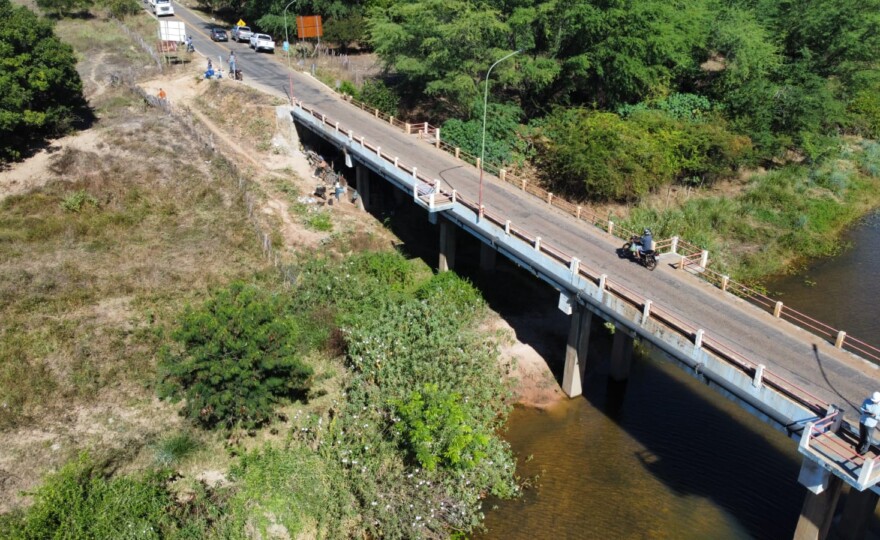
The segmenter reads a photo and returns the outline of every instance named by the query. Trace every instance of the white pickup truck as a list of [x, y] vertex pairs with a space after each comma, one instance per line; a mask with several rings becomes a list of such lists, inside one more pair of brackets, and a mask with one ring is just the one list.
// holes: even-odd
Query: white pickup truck
[[264, 50], [274, 54], [275, 44], [272, 37], [266, 34], [255, 33], [250, 37], [249, 46], [257, 52]]
[[174, 16], [174, 9], [172, 5], [170, 0], [150, 0], [150, 5], [153, 12], [157, 17], [162, 16]]

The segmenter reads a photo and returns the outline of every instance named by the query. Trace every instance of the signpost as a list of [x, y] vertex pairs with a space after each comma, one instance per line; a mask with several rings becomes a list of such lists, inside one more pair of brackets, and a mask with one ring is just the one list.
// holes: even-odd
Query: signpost
[[166, 62], [170, 63], [172, 59], [177, 59], [178, 45], [186, 40], [186, 29], [185, 22], [160, 20], [158, 33], [159, 39], [157, 46], [157, 51], [164, 56]]

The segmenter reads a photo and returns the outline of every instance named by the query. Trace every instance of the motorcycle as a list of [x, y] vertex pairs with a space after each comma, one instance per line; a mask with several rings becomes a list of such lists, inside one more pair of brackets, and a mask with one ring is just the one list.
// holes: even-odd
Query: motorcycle
[[622, 256], [638, 262], [649, 270], [653, 271], [657, 266], [657, 258], [654, 250], [642, 250], [637, 253], [632, 248], [634, 244], [640, 244], [642, 239], [638, 236], [635, 235], [630, 238], [630, 241], [625, 243], [620, 250]]

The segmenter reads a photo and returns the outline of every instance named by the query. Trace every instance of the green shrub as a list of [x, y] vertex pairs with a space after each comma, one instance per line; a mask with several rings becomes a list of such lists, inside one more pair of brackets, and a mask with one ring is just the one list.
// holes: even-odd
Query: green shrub
[[375, 81], [366, 81], [359, 92], [360, 100], [371, 107], [376, 108], [388, 115], [395, 116], [398, 114], [398, 110], [400, 98], [393, 90], [380, 80]]
[[327, 232], [332, 231], [333, 227], [333, 222], [329, 212], [317, 212], [315, 213], [310, 213], [306, 219], [306, 225], [311, 229], [316, 231]]
[[359, 99], [360, 92], [356, 86], [351, 82], [347, 80], [343, 80], [340, 84], [338, 90], [340, 93], [352, 96], [356, 99]]
[[94, 197], [84, 190], [78, 190], [61, 201], [60, 205], [62, 209], [68, 212], [80, 212], [85, 205], [97, 206], [98, 202]]
[[155, 448], [155, 461], [161, 466], [169, 466], [176, 463], [199, 448], [200, 444], [198, 440], [188, 433], [179, 433], [165, 438], [158, 442]]
[[455, 469], [471, 469], [487, 456], [486, 448], [489, 441], [489, 435], [474, 427], [475, 417], [462, 402], [462, 396], [455, 392], [440, 390], [436, 384], [426, 384], [419, 390], [415, 390], [404, 400], [395, 400], [393, 404], [399, 420], [395, 424], [395, 430], [418, 463], [429, 471], [434, 471], [440, 465]]
[[256, 286], [236, 282], [226, 288], [217, 291], [200, 309], [187, 309], [172, 337], [180, 345], [174, 350], [166, 349], [160, 363], [162, 381], [159, 388], [161, 397], [186, 398], [184, 414], [205, 427], [241, 425], [250, 428], [264, 423], [271, 416], [274, 405], [286, 399], [304, 395], [309, 387], [312, 370], [299, 357], [307, 340], [303, 335], [303, 323], [286, 312], [286, 304], [279, 295], [269, 293]]

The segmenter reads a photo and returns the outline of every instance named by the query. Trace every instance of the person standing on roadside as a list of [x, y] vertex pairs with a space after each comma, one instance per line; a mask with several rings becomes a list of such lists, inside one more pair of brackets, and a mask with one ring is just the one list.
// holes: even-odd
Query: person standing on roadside
[[167, 99], [167, 95], [163, 88], [159, 88], [158, 95], [158, 97], [161, 102], [165, 103]]
[[880, 392], [874, 392], [873, 395], [865, 399], [860, 409], [860, 435], [857, 450], [858, 454], [863, 454], [867, 451], [871, 444], [871, 435], [878, 422], [878, 418], [880, 418]]
[[229, 59], [228, 57], [229, 68], [229, 72], [231, 75], [233, 79], [235, 79], [236, 69], [236, 59], [234, 53], [235, 52], [230, 52]]

